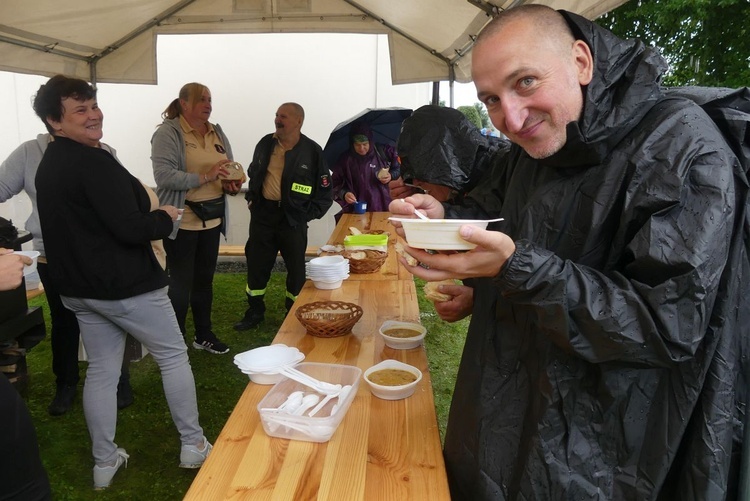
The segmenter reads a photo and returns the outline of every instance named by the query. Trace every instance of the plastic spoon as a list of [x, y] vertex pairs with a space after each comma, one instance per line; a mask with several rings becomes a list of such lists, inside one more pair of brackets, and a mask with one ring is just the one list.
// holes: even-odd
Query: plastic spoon
[[319, 393], [327, 395], [330, 394], [338, 394], [341, 390], [341, 384], [334, 384], [318, 380], [311, 376], [291, 367], [285, 366], [279, 369], [278, 373], [298, 382], [315, 390]]
[[316, 405], [320, 401], [320, 397], [316, 394], [308, 394], [303, 398], [300, 406], [290, 413], [291, 415], [300, 416], [304, 414], [308, 410]]
[[[340, 393], [338, 394], [331, 394], [327, 395], [312, 409], [308, 415], [310, 417], [312, 417], [320, 411], [330, 400], [334, 398], [339, 397]], [[342, 388], [342, 392], [344, 391]]]
[[[413, 213], [419, 218], [423, 220], [429, 220], [430, 218], [424, 214], [420, 212], [415, 208], [414, 207]], [[402, 202], [406, 203], [404, 199], [400, 199], [401, 201]]]
[[330, 415], [333, 416], [340, 408], [343, 402], [345, 401], [352, 389], [352, 385], [345, 385], [338, 396], [338, 401], [333, 407]]
[[419, 219], [425, 220], [429, 220], [430, 218], [421, 212], [416, 209], [415, 208], [414, 213]]
[[302, 403], [304, 392], [300, 391], [295, 391], [290, 393], [286, 400], [282, 404], [275, 408], [266, 408], [260, 409], [263, 411], [273, 411], [278, 412], [285, 411], [291, 407], [295, 409]]

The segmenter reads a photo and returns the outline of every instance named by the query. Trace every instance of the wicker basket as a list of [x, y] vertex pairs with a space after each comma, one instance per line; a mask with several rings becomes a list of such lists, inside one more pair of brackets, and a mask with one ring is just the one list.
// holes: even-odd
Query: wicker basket
[[[372, 250], [364, 250], [352, 251], [344, 250], [341, 255], [345, 258], [349, 260], [349, 268], [352, 273], [362, 274], [375, 273], [382, 267], [387, 257], [387, 252]], [[355, 253], [364, 253], [365, 257], [362, 259], [355, 259], [350, 256]]]
[[308, 334], [316, 337], [329, 338], [341, 336], [351, 333], [353, 327], [363, 314], [362, 308], [356, 304], [338, 301], [319, 301], [300, 306], [295, 313], [296, 317], [306, 329]]

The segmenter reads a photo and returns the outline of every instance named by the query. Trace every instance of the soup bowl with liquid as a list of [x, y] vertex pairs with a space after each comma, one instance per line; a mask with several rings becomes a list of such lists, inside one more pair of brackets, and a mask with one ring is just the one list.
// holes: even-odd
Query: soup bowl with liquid
[[383, 323], [379, 331], [385, 342], [386, 346], [396, 349], [412, 349], [421, 345], [426, 333], [426, 328], [420, 324], [416, 323], [388, 320]]
[[422, 372], [415, 367], [396, 360], [387, 359], [371, 367], [364, 372], [364, 378], [370, 388], [373, 395], [384, 400], [397, 400], [409, 397], [414, 393], [418, 384], [422, 378]]

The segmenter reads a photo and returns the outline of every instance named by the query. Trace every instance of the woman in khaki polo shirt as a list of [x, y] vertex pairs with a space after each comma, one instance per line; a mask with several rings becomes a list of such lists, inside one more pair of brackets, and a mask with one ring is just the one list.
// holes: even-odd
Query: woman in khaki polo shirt
[[212, 109], [210, 90], [200, 83], [190, 83], [183, 86], [177, 99], [173, 100], [162, 115], [164, 121], [157, 129], [152, 138], [152, 164], [160, 202], [185, 209], [181, 219], [175, 223], [174, 231], [164, 242], [170, 279], [169, 295], [175, 310], [181, 331], [186, 334], [185, 322], [189, 306], [192, 311], [195, 329], [194, 348], [217, 354], [227, 353], [230, 349], [216, 337], [212, 330], [211, 313], [213, 294], [213, 280], [218, 254], [220, 235], [227, 227], [227, 213], [226, 194], [234, 195], [239, 192], [243, 181], [221, 180], [230, 173], [224, 166], [233, 159], [231, 147], [220, 126], [209, 122]]

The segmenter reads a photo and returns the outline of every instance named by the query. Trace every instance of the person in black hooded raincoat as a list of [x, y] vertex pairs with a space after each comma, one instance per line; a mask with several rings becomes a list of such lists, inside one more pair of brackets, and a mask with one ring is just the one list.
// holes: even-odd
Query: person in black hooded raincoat
[[448, 107], [432, 105], [425, 105], [415, 110], [412, 115], [404, 120], [398, 140], [397, 148], [401, 164], [401, 181], [397, 180], [390, 183], [391, 198], [401, 198], [420, 191], [404, 184], [404, 182], [418, 186], [440, 200], [458, 203], [467, 192], [474, 188], [487, 171], [498, 151], [507, 149], [509, 145], [508, 140], [484, 135], [461, 111]]
[[473, 51], [473, 79], [494, 123], [514, 144], [461, 206], [442, 205], [425, 194], [391, 202], [390, 212], [405, 216], [417, 208], [433, 218], [506, 218], [482, 230], [463, 225], [461, 236], [479, 247], [466, 253], [434, 254], [405, 247], [423, 266], [403, 266], [422, 279], [472, 278], [475, 289], [471, 321], [451, 405], [444, 450], [452, 497], [457, 500], [719, 500], [736, 498], [746, 387], [740, 362], [747, 352], [750, 271], [742, 224], [747, 224], [747, 177], [710, 116], [691, 100], [665, 93], [658, 82], [667, 65], [657, 52], [638, 41], [624, 41], [580, 16], [539, 6], [524, 6], [505, 11], [482, 32]]

